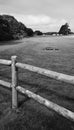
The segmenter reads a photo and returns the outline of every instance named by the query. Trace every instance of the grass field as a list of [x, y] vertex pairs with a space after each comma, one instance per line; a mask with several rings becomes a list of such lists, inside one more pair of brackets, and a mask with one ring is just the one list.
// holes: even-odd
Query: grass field
[[[36, 37], [31, 38], [27, 38], [17, 41], [6, 42], [0, 43], [0, 58], [5, 59], [10, 59], [12, 55], [17, 55], [17, 61], [24, 63], [30, 64], [35, 66], [48, 69], [67, 74], [72, 75], [74, 75], [74, 37], [66, 36], [64, 37], [40, 37], [34, 38]], [[19, 109], [15, 112], [11, 110], [11, 90], [7, 89], [6, 89], [2, 86], [0, 86], [0, 130], [2, 129], [7, 130], [74, 130], [74, 123], [60, 116], [51, 110], [46, 108], [38, 103], [30, 99], [25, 96], [19, 94]], [[51, 79], [41, 75], [24, 70], [25, 71], [19, 69], [18, 71], [19, 85], [21, 85], [26, 88], [56, 103], [72, 111], [74, 111], [74, 85], [69, 84]], [[0, 79], [6, 80], [7, 81], [11, 81], [11, 71], [9, 67], [5, 67], [4, 65], [0, 65]]]

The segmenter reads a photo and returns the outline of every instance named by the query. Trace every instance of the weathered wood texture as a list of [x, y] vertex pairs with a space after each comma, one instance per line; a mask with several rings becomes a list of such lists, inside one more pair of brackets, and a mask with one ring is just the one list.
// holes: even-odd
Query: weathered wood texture
[[30, 91], [25, 89], [25, 88], [20, 87], [22, 86], [18, 86], [16, 89], [20, 92], [27, 95], [29, 97], [33, 99], [43, 105], [50, 109], [54, 110], [54, 111], [63, 116], [66, 117], [66, 118], [71, 120], [74, 121], [74, 113], [69, 110], [54, 103], [36, 94]]
[[2, 85], [6, 87], [11, 88], [11, 83], [1, 80], [0, 81], [0, 85]]
[[9, 65], [11, 65], [11, 61], [9, 60], [0, 59], [0, 64]]
[[16, 56], [12, 56], [11, 58], [12, 62], [11, 64], [12, 74], [12, 108], [15, 109], [18, 107], [18, 102], [17, 99], [18, 101], [16, 86], [17, 88], [17, 81], [18, 83], [17, 78], [17, 69], [15, 65], [16, 63]]
[[69, 83], [74, 84], [74, 76], [72, 76], [60, 73], [53, 71], [41, 68], [32, 66], [33, 65], [24, 64], [20, 63], [16, 63], [16, 66], [20, 68], [30, 70], [28, 71], [36, 72], [40, 74], [44, 75], [48, 77], [53, 78], [57, 80], [58, 80]]

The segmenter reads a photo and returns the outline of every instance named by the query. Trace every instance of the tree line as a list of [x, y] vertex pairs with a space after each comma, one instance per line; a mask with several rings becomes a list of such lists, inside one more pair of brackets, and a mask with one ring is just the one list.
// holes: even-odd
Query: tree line
[[59, 32], [48, 32], [44, 33], [39, 30], [34, 31], [30, 28], [28, 28], [22, 23], [17, 21], [13, 16], [7, 15], [0, 15], [0, 41], [18, 39], [26, 37], [36, 36], [45, 35], [43, 34], [48, 35], [55, 35], [53, 34], [58, 35], [56, 34], [62, 35], [66, 35], [73, 34], [71, 31], [71, 30], [68, 23], [66, 23], [60, 27], [60, 28]]

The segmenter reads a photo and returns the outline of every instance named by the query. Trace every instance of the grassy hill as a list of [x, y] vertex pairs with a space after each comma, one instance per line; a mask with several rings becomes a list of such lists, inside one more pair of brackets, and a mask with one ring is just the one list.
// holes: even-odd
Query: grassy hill
[[[6, 42], [7, 45], [0, 46], [0, 58], [5, 59], [10, 59], [12, 55], [17, 55], [17, 61], [18, 61], [22, 63], [26, 63], [40, 67], [71, 75], [74, 75], [74, 37], [70, 37], [66, 36], [68, 37], [41, 37], [37, 38], [33, 37], [28, 39], [28, 38], [16, 41]], [[49, 109], [41, 105], [35, 101], [23, 95], [19, 95], [19, 107], [17, 111], [12, 111], [11, 108], [11, 92], [10, 90], [6, 88], [6, 89], [2, 86], [0, 86], [0, 129], [9, 130], [21, 130], [19, 129], [26, 130], [74, 130], [74, 122], [72, 122], [68, 120]], [[54, 102], [72, 111], [74, 111], [74, 85], [69, 84], [51, 79], [41, 75], [25, 70], [19, 69], [18, 72], [19, 85], [20, 85], [48, 99], [49, 100]], [[11, 72], [10, 67], [5, 67], [4, 65], [0, 65], [0, 79], [6, 80], [11, 82]], [[2, 41], [1, 44], [3, 44]]]

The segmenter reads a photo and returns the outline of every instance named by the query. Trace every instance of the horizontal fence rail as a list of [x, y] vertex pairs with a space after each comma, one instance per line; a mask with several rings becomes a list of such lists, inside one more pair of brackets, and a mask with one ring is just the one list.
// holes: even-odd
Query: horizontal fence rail
[[11, 65], [11, 61], [9, 60], [0, 59], [0, 64], [9, 65], [10, 66]]
[[0, 84], [6, 87], [11, 88], [11, 83], [1, 80], [0, 79]]
[[41, 68], [30, 65], [26, 64], [18, 63], [16, 63], [16, 67], [23, 68], [21, 69], [26, 69], [33, 72], [36, 72], [45, 76], [56, 79], [57, 80], [63, 81], [69, 83], [74, 84], [74, 76], [72, 76], [60, 73], [53, 71]]
[[18, 86], [16, 89], [20, 92], [27, 95], [29, 97], [35, 100], [41, 104], [47, 107], [48, 108], [53, 110], [63, 116], [66, 117], [66, 118], [71, 120], [74, 121], [74, 112], [69, 111], [69, 110], [54, 103], [36, 94], [30, 91], [25, 89], [26, 88], [22, 88], [21, 86]]
[[69, 83], [74, 84], [74, 76], [72, 76], [60, 73], [45, 69], [41, 68], [26, 64], [21, 63], [17, 63], [16, 59], [17, 57], [18, 56], [13, 56], [12, 55], [11, 60], [8, 60], [0, 59], [0, 64], [2, 64], [6, 65], [11, 66], [11, 70], [12, 74], [11, 73], [12, 77], [11, 75], [12, 79], [12, 82], [11, 83], [1, 80], [0, 81], [0, 85], [2, 85], [9, 88], [12, 88], [12, 108], [15, 109], [18, 107], [18, 91], [22, 93], [23, 94], [27, 95], [28, 97], [33, 99], [39, 103], [45, 106], [50, 109], [54, 110], [54, 111], [72, 121], [74, 121], [74, 112], [72, 112], [69, 110], [50, 101], [30, 91], [20, 86], [18, 86], [18, 70], [17, 68], [25, 69], [27, 70], [41, 74], [51, 78], [55, 78], [54, 79]]

